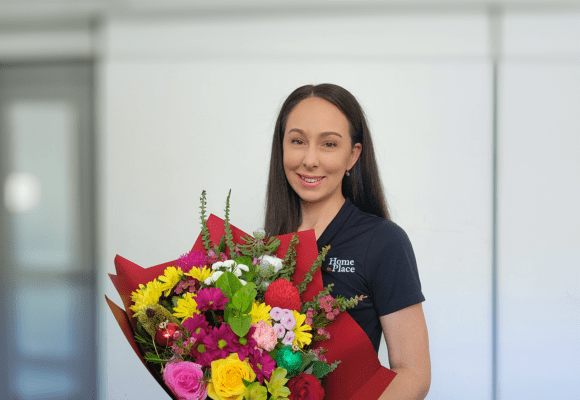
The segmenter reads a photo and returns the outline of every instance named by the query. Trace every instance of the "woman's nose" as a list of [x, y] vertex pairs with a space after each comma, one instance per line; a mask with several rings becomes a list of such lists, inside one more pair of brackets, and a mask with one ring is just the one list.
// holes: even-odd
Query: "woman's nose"
[[318, 166], [318, 155], [316, 149], [312, 146], [308, 146], [304, 155], [303, 164], [304, 166], [308, 168], [312, 168]]

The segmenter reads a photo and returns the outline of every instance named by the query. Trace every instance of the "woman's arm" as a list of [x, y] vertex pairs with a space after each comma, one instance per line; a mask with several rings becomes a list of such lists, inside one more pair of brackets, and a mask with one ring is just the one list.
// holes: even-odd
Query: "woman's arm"
[[396, 399], [415, 400], [424, 399], [429, 391], [431, 379], [431, 372], [428, 337], [427, 329], [421, 303], [419, 303], [381, 317], [380, 319], [387, 345], [390, 368], [398, 374], [380, 397], [379, 400]]

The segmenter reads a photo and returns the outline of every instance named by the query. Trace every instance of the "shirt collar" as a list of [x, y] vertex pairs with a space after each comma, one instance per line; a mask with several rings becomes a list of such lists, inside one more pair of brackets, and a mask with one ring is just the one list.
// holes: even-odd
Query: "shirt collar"
[[330, 223], [325, 229], [322, 234], [317, 240], [318, 250], [321, 251], [321, 249], [331, 243], [332, 240], [336, 234], [341, 228], [347, 220], [348, 218], [356, 208], [347, 196], [344, 203], [338, 213]]

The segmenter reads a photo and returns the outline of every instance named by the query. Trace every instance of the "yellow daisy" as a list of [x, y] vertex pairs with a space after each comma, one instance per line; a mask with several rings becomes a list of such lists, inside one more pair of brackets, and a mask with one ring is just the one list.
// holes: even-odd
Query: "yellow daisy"
[[306, 316], [305, 314], [301, 314], [293, 310], [293, 314], [296, 320], [296, 327], [292, 330], [295, 334], [295, 339], [293, 344], [301, 348], [305, 345], [311, 344], [312, 334], [306, 331], [311, 331], [311, 326], [304, 323]]
[[156, 278], [154, 281], [148, 283], [147, 285], [139, 284], [139, 289], [131, 294], [131, 297], [134, 304], [129, 308], [137, 314], [145, 310], [149, 305], [157, 303], [162, 294], [163, 290], [160, 283]]
[[164, 296], [168, 296], [171, 291], [179, 282], [183, 276], [183, 272], [180, 267], [176, 268], [172, 266], [166, 268], [163, 275], [158, 278], [162, 285], [163, 290], [165, 291]]
[[187, 318], [192, 317], [194, 313], [199, 315], [199, 311], [197, 309], [197, 304], [192, 293], [186, 293], [185, 295], [177, 300], [177, 304], [173, 310], [173, 314], [175, 317], [182, 318], [182, 321]]
[[197, 267], [193, 267], [189, 272], [190, 273], [185, 273], [185, 275], [190, 276], [196, 279], [201, 282], [206, 281], [204, 280], [211, 276], [214, 271], [206, 266], [205, 266], [201, 269]]
[[259, 322], [260, 320], [264, 320], [266, 322], [271, 326], [270, 315], [269, 313], [272, 308], [264, 303], [254, 301], [252, 305], [252, 310], [251, 308], [250, 314], [252, 318], [251, 323], [253, 324]]

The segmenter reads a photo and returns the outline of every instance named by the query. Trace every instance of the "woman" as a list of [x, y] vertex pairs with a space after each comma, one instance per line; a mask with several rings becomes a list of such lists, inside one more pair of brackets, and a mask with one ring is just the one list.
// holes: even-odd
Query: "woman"
[[333, 295], [350, 297], [363, 294], [367, 297], [349, 313], [364, 331], [378, 353], [380, 335], [384, 334], [387, 344], [390, 368], [398, 374], [379, 398], [384, 399], [424, 399], [430, 387], [430, 362], [427, 330], [421, 304], [424, 300], [412, 248], [407, 236], [401, 228], [390, 220], [375, 160], [371, 138], [362, 109], [352, 94], [338, 86], [330, 84], [298, 87], [284, 102], [276, 123], [273, 141], [268, 187], [265, 228], [269, 235], [314, 229], [319, 249], [327, 245], [331, 246], [322, 268], [323, 285], [334, 284]]

